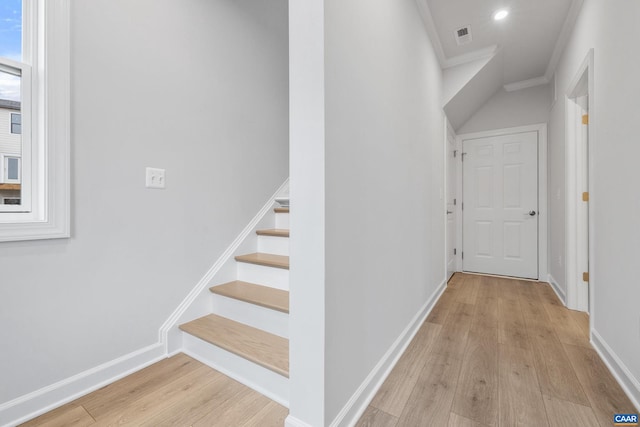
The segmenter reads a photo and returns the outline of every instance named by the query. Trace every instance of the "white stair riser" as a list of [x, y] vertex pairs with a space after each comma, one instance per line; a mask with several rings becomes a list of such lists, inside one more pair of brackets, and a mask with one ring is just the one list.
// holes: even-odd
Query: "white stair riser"
[[218, 315], [262, 330], [285, 338], [289, 337], [289, 315], [285, 313], [242, 301], [216, 294], [212, 294], [213, 300], [213, 313]]
[[273, 254], [280, 255], [289, 256], [289, 239], [285, 237], [266, 236], [260, 235], [258, 238], [258, 252], [263, 253]]
[[214, 345], [206, 342], [184, 332], [183, 345], [184, 353], [234, 379], [251, 388], [286, 407], [289, 405], [289, 390], [288, 379], [272, 371]]
[[238, 280], [284, 290], [289, 290], [289, 273], [288, 269], [284, 269], [264, 266], [247, 263], [239, 262], [237, 263], [238, 273]]
[[289, 213], [276, 213], [275, 216], [275, 227], [278, 229], [289, 229]]

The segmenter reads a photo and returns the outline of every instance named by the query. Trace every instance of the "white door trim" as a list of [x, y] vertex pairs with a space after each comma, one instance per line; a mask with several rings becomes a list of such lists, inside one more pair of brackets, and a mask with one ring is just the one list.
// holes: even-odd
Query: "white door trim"
[[[451, 248], [448, 247], [447, 234], [448, 236], [448, 219], [446, 213], [448, 209], [448, 191], [449, 183], [448, 164], [449, 142], [448, 137], [449, 133], [453, 136], [455, 148], [460, 153], [457, 136], [445, 113], [444, 122], [443, 158], [444, 164], [444, 179], [443, 202], [444, 218], [445, 240], [444, 250], [445, 252], [444, 260], [445, 270], [445, 283], [448, 279], [448, 255]], [[456, 221], [454, 225], [456, 235], [454, 244], [455, 248], [460, 248], [458, 232], [461, 228], [461, 222], [459, 225], [460, 215], [460, 202], [453, 206], [456, 217]], [[461, 265], [459, 261], [459, 255], [461, 251], [456, 251], [458, 252], [454, 259], [454, 272], [461, 272]], [[459, 200], [459, 182], [456, 182], [455, 198]], [[456, 170], [456, 181], [458, 181], [458, 175]]]
[[[565, 156], [565, 253], [566, 266], [565, 275], [567, 293], [567, 308], [590, 312], [590, 330], [594, 320], [594, 306], [593, 302], [595, 282], [595, 267], [594, 256], [595, 232], [593, 223], [594, 197], [593, 193], [595, 176], [592, 156], [595, 136], [594, 125], [595, 109], [593, 84], [594, 50], [591, 49], [568, 86], [565, 96], [566, 113], [565, 126], [566, 135]], [[579, 175], [583, 166], [580, 162], [580, 151], [578, 145], [578, 138], [582, 143], [582, 136], [578, 131], [578, 107], [572, 99], [576, 97], [579, 91], [585, 91], [581, 87], [586, 72], [587, 79], [587, 93], [589, 97], [589, 134], [588, 175], [590, 198], [588, 208], [588, 236], [584, 236], [585, 228], [578, 226], [580, 222], [580, 209], [582, 202], [578, 188]], [[580, 248], [580, 242], [588, 241], [589, 250], [589, 295], [588, 302], [583, 300], [580, 296], [579, 288], [583, 268], [578, 259]]]
[[[549, 217], [547, 191], [547, 123], [541, 123], [532, 125], [500, 129], [457, 135], [456, 140], [457, 147], [461, 147], [464, 140], [500, 136], [518, 133], [531, 132], [536, 131], [538, 135], [538, 195], [539, 217], [538, 239], [539, 243], [538, 248], [538, 280], [547, 281], [548, 273], [548, 225]], [[462, 215], [458, 215], [458, 227], [456, 231], [458, 240], [458, 247], [462, 247]], [[457, 194], [462, 196], [462, 167], [459, 167], [457, 173], [458, 189]], [[458, 255], [458, 266], [462, 266], [462, 261], [460, 251]]]

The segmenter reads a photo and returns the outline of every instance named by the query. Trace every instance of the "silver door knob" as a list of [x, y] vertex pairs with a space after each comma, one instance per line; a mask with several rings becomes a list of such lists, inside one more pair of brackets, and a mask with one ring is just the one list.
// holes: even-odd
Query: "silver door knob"
[[532, 210], [530, 211], [529, 211], [527, 215], [531, 216], [535, 216], [536, 215], [536, 211]]

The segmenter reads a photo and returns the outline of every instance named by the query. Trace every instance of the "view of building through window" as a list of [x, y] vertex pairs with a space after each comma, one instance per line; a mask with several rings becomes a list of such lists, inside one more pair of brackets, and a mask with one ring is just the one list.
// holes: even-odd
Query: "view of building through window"
[[22, 0], [1, 0], [0, 5], [0, 172], [0, 205], [21, 205], [21, 164], [22, 148], [21, 79], [20, 70], [12, 66], [15, 62], [22, 62]]

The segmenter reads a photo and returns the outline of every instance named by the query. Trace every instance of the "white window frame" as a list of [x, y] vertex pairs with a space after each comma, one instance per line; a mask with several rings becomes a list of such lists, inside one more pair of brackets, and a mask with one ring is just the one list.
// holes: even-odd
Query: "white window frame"
[[[2, 173], [0, 176], [0, 184], [21, 184], [21, 180], [20, 177], [22, 168], [21, 165], [22, 161], [20, 155], [16, 155], [0, 154], [0, 163], [2, 166]], [[8, 159], [18, 159], [18, 171], [19, 179], [10, 179], [8, 176]]]
[[21, 199], [24, 204], [9, 209], [5, 205], [0, 213], [0, 241], [7, 241], [62, 238], [70, 236], [70, 96], [70, 0], [23, 0], [23, 62], [10, 61], [4, 58], [0, 59], [0, 67], [5, 71], [14, 72], [21, 76], [22, 102], [21, 106], [22, 122]]

